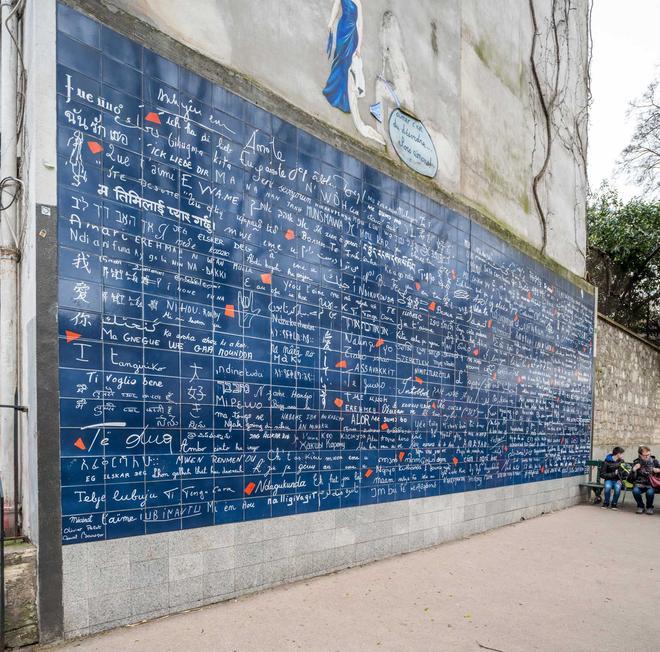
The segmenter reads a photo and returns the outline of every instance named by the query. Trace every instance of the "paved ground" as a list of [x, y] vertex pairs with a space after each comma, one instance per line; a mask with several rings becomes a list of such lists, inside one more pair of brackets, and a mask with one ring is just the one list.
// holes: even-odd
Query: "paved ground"
[[[69, 643], [59, 649], [82, 651], [155, 650], [159, 652], [220, 650], [253, 652], [302, 649], [307, 651], [424, 650], [572, 651], [612, 650], [630, 652], [660, 650], [660, 512], [652, 516], [633, 514], [632, 504], [617, 513], [586, 504], [448, 544], [174, 616]], [[635, 636], [635, 623], [642, 625]]]

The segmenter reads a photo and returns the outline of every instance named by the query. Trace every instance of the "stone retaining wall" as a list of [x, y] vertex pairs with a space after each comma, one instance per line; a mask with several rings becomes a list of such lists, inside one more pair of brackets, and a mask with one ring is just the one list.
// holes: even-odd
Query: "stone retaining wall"
[[631, 460], [636, 457], [638, 445], [649, 445], [656, 456], [660, 456], [660, 350], [609, 319], [599, 316], [597, 330], [593, 447], [595, 457], [599, 457], [616, 445], [621, 445], [627, 449], [626, 459]]

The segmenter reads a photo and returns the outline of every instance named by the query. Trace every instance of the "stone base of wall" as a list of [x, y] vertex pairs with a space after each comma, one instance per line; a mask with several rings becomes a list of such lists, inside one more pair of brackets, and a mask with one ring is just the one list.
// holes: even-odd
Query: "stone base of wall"
[[38, 629], [36, 603], [36, 549], [32, 544], [22, 544], [6, 543], [5, 548], [5, 643], [8, 648], [19, 647], [38, 643]]
[[63, 550], [64, 630], [68, 639], [221, 601], [288, 582], [315, 576], [457, 539], [577, 504], [582, 500], [579, 487], [582, 477], [562, 479], [426, 498], [122, 539], [65, 546]]

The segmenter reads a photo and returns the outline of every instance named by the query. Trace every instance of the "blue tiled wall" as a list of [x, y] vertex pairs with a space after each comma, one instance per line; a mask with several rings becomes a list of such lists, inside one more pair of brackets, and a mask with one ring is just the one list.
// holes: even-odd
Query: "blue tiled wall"
[[63, 542], [75, 543], [494, 487], [582, 473], [589, 450], [593, 298], [471, 221], [286, 122], [61, 4], [58, 8], [59, 349]]

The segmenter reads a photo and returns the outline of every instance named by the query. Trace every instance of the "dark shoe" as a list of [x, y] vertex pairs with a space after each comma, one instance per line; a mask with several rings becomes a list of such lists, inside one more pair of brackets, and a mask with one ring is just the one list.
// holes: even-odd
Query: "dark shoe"
[[636, 509], [636, 513], [639, 514], [643, 514], [645, 510], [644, 509], [643, 507], [639, 507]]
[[611, 509], [614, 510], [618, 511], [618, 507], [617, 504], [612, 504]]
[[607, 503], [602, 503], [601, 506], [601, 508], [608, 508], [609, 506], [609, 504]]
[[654, 508], [652, 507], [646, 509], [646, 514], [653, 515], [654, 513]]

